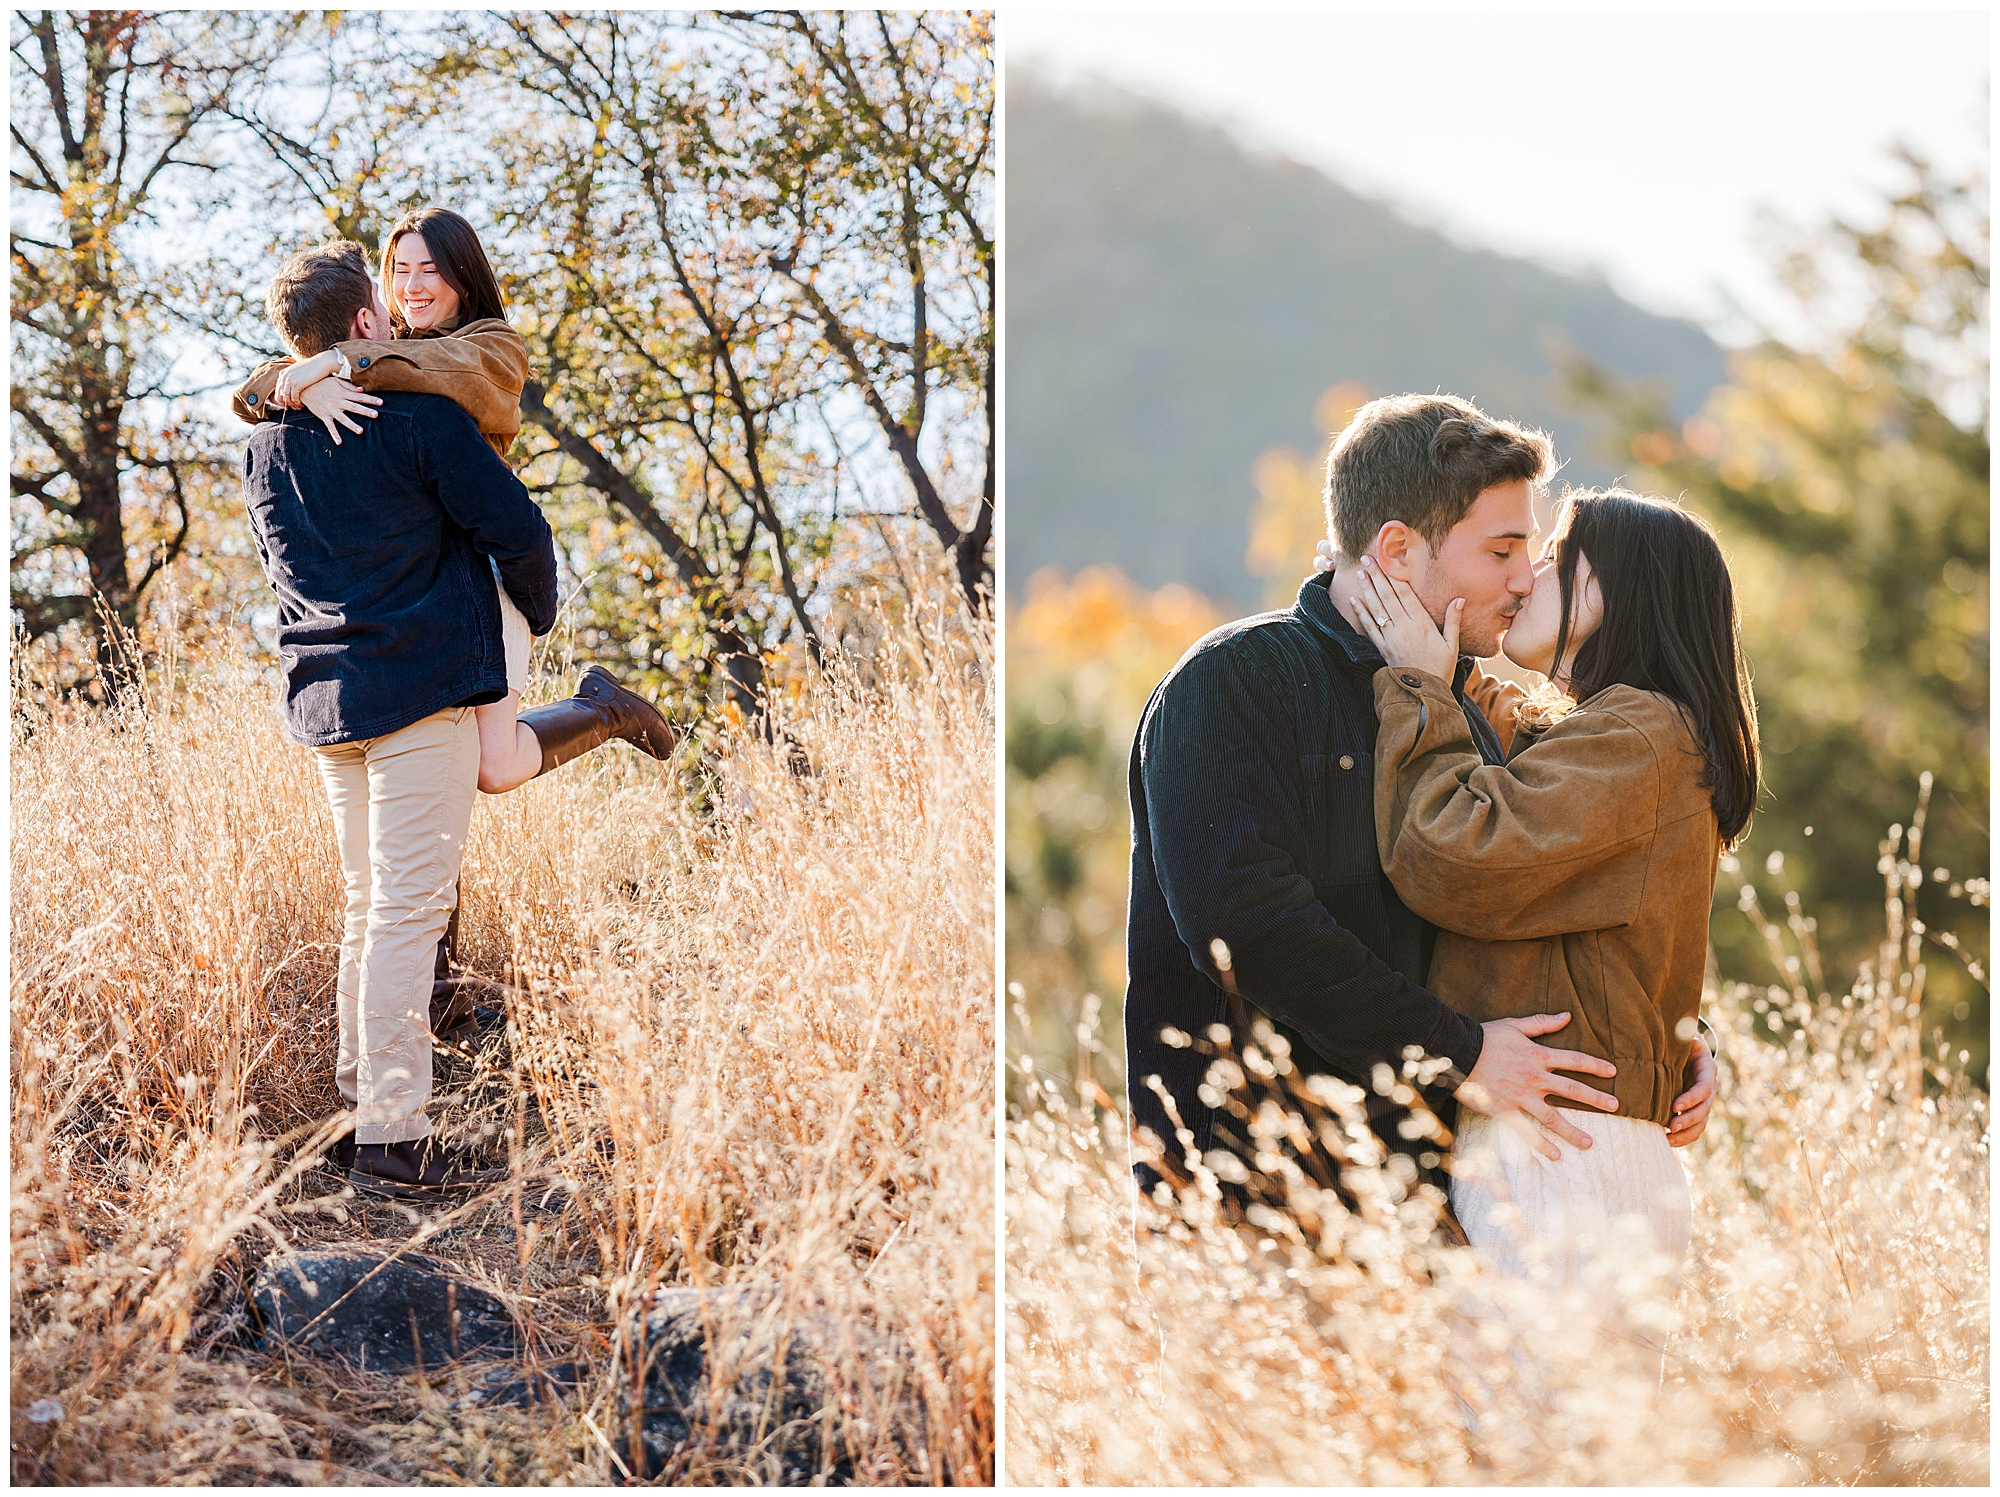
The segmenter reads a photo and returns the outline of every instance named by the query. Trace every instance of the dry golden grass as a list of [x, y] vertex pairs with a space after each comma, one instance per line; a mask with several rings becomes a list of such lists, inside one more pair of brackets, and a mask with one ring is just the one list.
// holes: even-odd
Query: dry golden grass
[[[825, 1455], [865, 1481], [985, 1482], [992, 1472], [992, 709], [983, 639], [936, 621], [878, 629], [879, 651], [787, 696], [784, 720], [818, 772], [798, 778], [752, 732], [723, 733], [702, 793], [620, 745], [477, 809], [464, 870], [463, 957], [507, 985], [512, 1067], [439, 1096], [439, 1123], [515, 1159], [522, 1187], [429, 1217], [351, 1197], [299, 1145], [332, 1132], [333, 985], [339, 900], [330, 814], [309, 753], [283, 739], [267, 686], [224, 662], [162, 680], [114, 713], [63, 703], [17, 675], [12, 740], [12, 1418], [14, 1479], [34, 1482], [604, 1481], [633, 1450], [617, 1419], [618, 1328], [655, 1286], [771, 1285], [786, 1315], [835, 1326]], [[449, 1378], [367, 1380], [251, 1349], [244, 1287], [257, 1262], [284, 1242], [417, 1246], [492, 1286], [518, 1308], [540, 1358], [584, 1363], [581, 1394], [556, 1410], [463, 1409]], [[910, 1351], [885, 1362], [857, 1345], [886, 1333]], [[742, 1477], [721, 1455], [678, 1474]], [[26, 1419], [38, 1399], [60, 1403], [58, 1419]]]
[[[1241, 1229], [1220, 1222], [1209, 1175], [1172, 1207], [1138, 1202], [1128, 1180], [1125, 1113], [1093, 1081], [1038, 1075], [1033, 1056], [1017, 1057], [1022, 1105], [1008, 1123], [1007, 1479], [1020, 1484], [1462, 1484], [1987, 1484], [1990, 1422], [1988, 1105], [1950, 1054], [1921, 1054], [1910, 1022], [1922, 987], [1920, 932], [1903, 928], [1901, 892], [1923, 874], [1919, 858], [1885, 844], [1889, 927], [1877, 959], [1844, 998], [1818, 996], [1810, 925], [1792, 911], [1797, 950], [1746, 896], [1779, 961], [1780, 985], [1724, 984], [1704, 1005], [1722, 1040], [1720, 1101], [1705, 1136], [1686, 1154], [1695, 1200], [1695, 1242], [1678, 1288], [1634, 1255], [1612, 1263], [1592, 1291], [1567, 1304], [1492, 1278], [1469, 1252], [1432, 1243], [1435, 1205], [1363, 1159], [1346, 1173], [1358, 1210], [1313, 1190], [1275, 1146], [1289, 1130], [1360, 1119], [1337, 1083], [1310, 1105], [1278, 1105], [1283, 1047], [1219, 1056], [1209, 1076], [1254, 1116], [1268, 1200]], [[1666, 1342], [1665, 1380], [1651, 1372], [1639, 1337]]]

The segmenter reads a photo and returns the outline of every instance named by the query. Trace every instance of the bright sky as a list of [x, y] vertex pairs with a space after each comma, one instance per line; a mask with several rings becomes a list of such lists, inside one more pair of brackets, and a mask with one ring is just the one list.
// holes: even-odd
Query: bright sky
[[1859, 217], [1895, 177], [1882, 148], [1905, 140], [1944, 163], [1985, 163], [1989, 150], [1989, 23], [1985, 12], [1720, 11], [1373, 12], [1319, 8], [1310, 12], [1064, 11], [1005, 9], [1001, 32], [1009, 66], [1035, 62], [1060, 81], [1099, 76], [1233, 126], [1241, 137], [1321, 168], [1355, 190], [1390, 200], [1463, 241], [1572, 268], [1596, 268], [1625, 296], [1657, 311], [1699, 318], [1725, 337], [1741, 338], [1746, 326], [1726, 319], [1730, 296], [1783, 330], [1787, 304], [1769, 277], [1756, 233], [1760, 207], [1809, 223], [1836, 211]]

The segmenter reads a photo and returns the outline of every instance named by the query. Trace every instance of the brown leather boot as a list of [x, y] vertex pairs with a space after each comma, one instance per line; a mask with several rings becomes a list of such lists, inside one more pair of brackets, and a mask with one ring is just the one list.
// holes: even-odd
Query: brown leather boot
[[459, 975], [433, 982], [429, 1008], [430, 1026], [434, 1040], [449, 1042], [455, 1041], [463, 1029], [474, 1020], [477, 998], [484, 985], [478, 978], [470, 975]]
[[460, 918], [460, 884], [454, 880], [452, 909], [445, 932], [439, 943], [434, 960], [434, 983], [444, 981], [451, 977], [457, 954]]
[[452, 913], [434, 959], [434, 972], [429, 1005], [431, 1030], [434, 1038], [443, 1040], [472, 1019], [477, 979], [454, 972], [458, 947], [460, 886], [455, 882]]
[[573, 698], [520, 712], [519, 721], [528, 725], [541, 746], [542, 758], [538, 776], [615, 738], [623, 739], [657, 760], [669, 757], [679, 736], [652, 703], [621, 685], [600, 666], [593, 665], [585, 670]]
[[503, 1183], [509, 1179], [509, 1171], [476, 1168], [467, 1150], [429, 1138], [386, 1144], [356, 1145], [346, 1174], [357, 1189], [379, 1196], [406, 1199], [436, 1198], [448, 1192], [475, 1190]]

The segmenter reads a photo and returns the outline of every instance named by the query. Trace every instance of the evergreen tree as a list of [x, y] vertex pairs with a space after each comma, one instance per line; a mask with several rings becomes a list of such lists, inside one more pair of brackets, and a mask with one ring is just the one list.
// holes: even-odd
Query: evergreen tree
[[[1983, 905], [1988, 833], [1988, 588], [1990, 423], [1987, 344], [1990, 237], [1984, 178], [1953, 181], [1906, 152], [1910, 181], [1875, 229], [1835, 221], [1801, 243], [1779, 267], [1812, 326], [1828, 330], [1818, 346], [1796, 347], [1772, 335], [1732, 358], [1731, 379], [1694, 418], [1674, 424], [1658, 400], [1582, 363], [1572, 371], [1576, 392], [1613, 415], [1634, 488], [1680, 496], [1717, 526], [1732, 561], [1761, 718], [1766, 790], [1744, 857], [1794, 884], [1818, 931], [1834, 990], [1881, 936], [1884, 837], [1912, 819], [1924, 770], [1936, 776], [1922, 860], [1928, 871], [1916, 912], [1938, 944], [1984, 927], [1953, 899]], [[1932, 950], [1925, 1018], [1984, 1051], [1985, 986], [1954, 958]], [[1747, 922], [1719, 912], [1714, 933], [1722, 949], [1763, 944]], [[1724, 877], [1718, 899], [1734, 902], [1739, 880]]]

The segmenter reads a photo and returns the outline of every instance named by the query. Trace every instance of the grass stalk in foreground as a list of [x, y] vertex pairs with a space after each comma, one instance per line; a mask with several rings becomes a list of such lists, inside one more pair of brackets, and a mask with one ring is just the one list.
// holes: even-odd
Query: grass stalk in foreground
[[[1019, 1105], [1008, 1124], [1008, 1475], [1019, 1484], [1830, 1483], [1986, 1485], [1990, 1463], [1989, 1106], [1953, 1054], [1920, 1043], [1921, 957], [1899, 902], [1921, 870], [1919, 849], [1884, 843], [1887, 924], [1880, 953], [1843, 997], [1818, 995], [1809, 923], [1792, 920], [1796, 954], [1750, 895], [1743, 906], [1772, 940], [1784, 981], [1767, 987], [1726, 981], [1703, 1004], [1722, 1041], [1720, 1098], [1705, 1136], [1682, 1156], [1693, 1179], [1695, 1238], [1681, 1282], [1661, 1281], [1638, 1253], [1613, 1259], [1595, 1291], [1567, 1304], [1493, 1278], [1470, 1253], [1431, 1241], [1435, 1209], [1363, 1145], [1350, 1148], [1347, 1204], [1303, 1178], [1283, 1147], [1287, 1134], [1327, 1128], [1352, 1140], [1349, 1088], [1288, 1077], [1281, 1045], [1219, 1056], [1209, 1075], [1258, 1145], [1251, 1182], [1263, 1198], [1240, 1227], [1225, 1223], [1209, 1171], [1173, 1201], [1139, 1202], [1130, 1183], [1125, 1110], [1084, 1071], [1072, 1084], [1017, 1056]], [[1645, 1343], [1666, 1345], [1665, 1379], [1654, 1381]]]
[[[795, 1324], [822, 1326], [831, 1393], [822, 1457], [871, 1482], [981, 1482], [992, 1475], [991, 970], [992, 715], [983, 640], [937, 622], [881, 628], [879, 653], [815, 679], [782, 708], [816, 773], [801, 778], [751, 732], [725, 735], [703, 810], [668, 772], [618, 746], [477, 809], [463, 875], [465, 961], [506, 985], [511, 1063], [504, 1073], [439, 1095], [438, 1124], [517, 1161], [525, 1187], [434, 1214], [369, 1203], [305, 1162], [333, 1125], [333, 991], [340, 902], [330, 814], [309, 753], [284, 740], [265, 686], [224, 662], [150, 686], [107, 713], [16, 681], [12, 760], [12, 1475], [27, 1482], [603, 1482], [634, 1452], [617, 1415], [625, 1318], [659, 1285], [764, 1284]], [[377, 1379], [253, 1350], [244, 1290], [259, 1261], [285, 1244], [419, 1249], [494, 1290], [513, 1305], [539, 1359], [583, 1364], [580, 1393], [555, 1409], [470, 1409], [453, 1377]], [[726, 1451], [691, 1451], [678, 1478], [753, 1479]], [[872, 1355], [885, 1335], [905, 1354]]]

